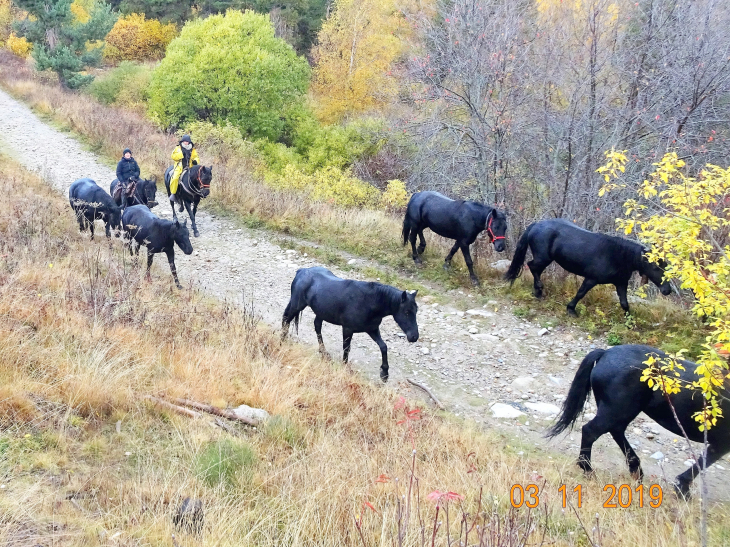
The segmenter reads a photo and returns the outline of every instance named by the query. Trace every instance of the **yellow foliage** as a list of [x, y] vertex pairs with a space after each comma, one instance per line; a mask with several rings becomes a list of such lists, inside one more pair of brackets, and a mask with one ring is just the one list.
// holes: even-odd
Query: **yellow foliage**
[[32, 50], [32, 43], [28, 42], [25, 37], [18, 37], [13, 33], [11, 33], [7, 40], [6, 45], [7, 49], [16, 55], [25, 58], [29, 56]]
[[336, 0], [333, 13], [324, 23], [318, 37], [318, 44], [312, 51], [316, 64], [313, 75], [312, 88], [319, 106], [318, 111], [319, 118], [328, 123], [339, 121], [348, 113], [365, 111], [390, 102], [396, 95], [398, 88], [397, 78], [391, 73], [395, 62], [405, 51], [407, 37], [410, 31], [402, 12], [403, 3], [392, 0]]
[[376, 188], [352, 175], [351, 169], [344, 170], [331, 166], [318, 170], [312, 174], [308, 174], [294, 166], [290, 164], [283, 169], [282, 174], [267, 178], [267, 183], [276, 188], [306, 192], [314, 200], [327, 202], [346, 207], [375, 207], [380, 201], [380, 192]]
[[116, 62], [127, 60], [134, 61], [155, 60], [163, 58], [167, 46], [175, 36], [177, 31], [174, 23], [164, 24], [154, 19], [146, 19], [144, 14], [132, 14], [119, 18], [105, 40], [106, 44], [104, 55], [106, 60]]
[[404, 182], [395, 178], [394, 180], [388, 181], [387, 186], [381, 197], [381, 205], [387, 208], [399, 209], [405, 207], [408, 202], [408, 194]]
[[[693, 314], [708, 318], [713, 331], [707, 338], [695, 372], [699, 378], [688, 386], [682, 386], [674, 371], [678, 364], [674, 356], [659, 363], [652, 359], [647, 360], [648, 369], [642, 377], [651, 387], [673, 393], [684, 387], [701, 391], [706, 401], [705, 410], [694, 415], [701, 430], [714, 426], [723, 413], [717, 402], [720, 395], [718, 389], [729, 376], [727, 362], [723, 356], [730, 354], [730, 221], [728, 214], [730, 203], [730, 170], [709, 164], [695, 178], [684, 173], [685, 163], [674, 153], [668, 153], [654, 165], [654, 171], [640, 184], [636, 185], [637, 199], [629, 199], [624, 203], [625, 218], [617, 219], [618, 226], [627, 234], [634, 232], [652, 247], [648, 257], [652, 261], [666, 260], [666, 278], [679, 280], [682, 289], [691, 290], [694, 296]], [[607, 182], [600, 194], [627, 185], [611, 183], [612, 179], [620, 177], [627, 160], [625, 153], [612, 150], [606, 154], [608, 163], [599, 169]]]
[[78, 0], [74, 0], [70, 6], [70, 10], [74, 17], [74, 22], [81, 24], [84, 24], [88, 22], [90, 18], [89, 12], [87, 8], [82, 2]]
[[13, 7], [10, 0], [0, 0], [0, 44], [4, 44], [11, 32], [11, 25], [13, 21]]

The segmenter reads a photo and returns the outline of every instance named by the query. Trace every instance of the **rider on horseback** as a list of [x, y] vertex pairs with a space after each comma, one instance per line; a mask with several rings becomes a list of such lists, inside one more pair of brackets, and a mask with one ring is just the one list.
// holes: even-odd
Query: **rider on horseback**
[[[179, 144], [172, 153], [171, 158], [175, 162], [173, 171], [170, 180], [170, 200], [173, 204], [177, 202], [176, 195], [179, 179], [184, 169], [188, 169], [193, 166], [198, 164], [199, 160], [196, 148], [191, 139], [190, 135], [185, 134], [179, 142]], [[182, 211], [182, 204], [179, 209]]]
[[123, 157], [118, 163], [116, 170], [116, 175], [122, 189], [121, 195], [123, 196], [127, 195], [127, 183], [131, 180], [137, 180], [140, 175], [140, 168], [136, 161], [132, 156], [132, 151], [127, 147], [123, 152]]

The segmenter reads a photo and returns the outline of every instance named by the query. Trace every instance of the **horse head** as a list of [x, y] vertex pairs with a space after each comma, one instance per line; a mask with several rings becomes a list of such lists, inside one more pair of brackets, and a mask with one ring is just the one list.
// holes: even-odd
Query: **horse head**
[[669, 280], [664, 280], [665, 272], [667, 265], [666, 260], [660, 259], [656, 262], [649, 262], [647, 255], [649, 249], [644, 247], [642, 251], [641, 260], [639, 271], [641, 278], [641, 285], [646, 284], [650, 280], [659, 288], [661, 293], [666, 296], [671, 295], [672, 289]]
[[416, 342], [419, 337], [419, 333], [416, 318], [418, 307], [416, 303], [416, 299], [417, 291], [410, 292], [404, 291], [400, 296], [400, 300], [397, 311], [393, 315], [395, 321], [406, 335], [409, 342]]
[[173, 239], [178, 246], [186, 255], [190, 255], [193, 251], [193, 247], [190, 240], [189, 232], [187, 226], [187, 218], [181, 225], [177, 220], [173, 225]]
[[507, 218], [505, 213], [495, 208], [492, 208], [487, 217], [485, 228], [490, 239], [490, 242], [493, 243], [495, 251], [502, 252], [505, 250], [505, 244], [507, 225]]
[[156, 196], [157, 187], [156, 186], [157, 177], [153, 175], [152, 179], [140, 180], [142, 186], [140, 194], [142, 194], [149, 209], [151, 209], [157, 205]]
[[199, 170], [197, 180], [200, 187], [199, 192], [203, 198], [207, 198], [210, 193], [210, 186], [212, 179], [212, 166], [209, 167], [201, 166]]

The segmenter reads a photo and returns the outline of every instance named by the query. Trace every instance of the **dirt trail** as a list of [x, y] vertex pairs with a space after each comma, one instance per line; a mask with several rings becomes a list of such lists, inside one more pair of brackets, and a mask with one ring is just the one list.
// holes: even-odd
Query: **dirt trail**
[[[451, 412], [503, 430], [516, 444], [527, 450], [536, 447], [577, 455], [580, 431], [546, 444], [541, 435], [562, 402], [579, 361], [593, 347], [606, 347], [603, 340], [592, 340], [577, 329], [559, 327], [551, 331], [514, 316], [506, 302], [494, 300], [482, 306], [468, 307], [471, 294], [457, 294], [460, 305], [444, 306], [421, 300], [418, 318], [421, 339], [415, 344], [408, 343], [391, 317], [384, 321], [382, 331], [389, 348], [390, 386], [421, 397], [422, 393], [405, 382], [406, 376], [426, 383]], [[282, 313], [288, 301], [291, 281], [298, 268], [319, 265], [314, 259], [271, 243], [272, 234], [247, 229], [208, 213], [203, 202], [197, 220], [201, 236], [193, 240], [195, 251], [190, 257], [177, 252], [176, 263], [181, 280], [219, 298], [235, 302], [252, 301], [256, 312], [271, 326], [279, 329]], [[0, 90], [0, 141], [4, 150], [31, 170], [39, 173], [65, 196], [72, 181], [88, 176], [106, 189], [116, 174], [76, 140], [42, 122], [31, 110]], [[684, 470], [687, 457], [676, 438], [641, 416], [627, 431], [627, 436], [640, 454], [646, 475], [670, 478]], [[377, 381], [381, 353], [367, 335], [358, 334], [354, 336], [351, 357], [352, 365], [373, 381]], [[594, 445], [596, 467], [613, 471], [617, 481], [627, 482], [628, 475], [620, 453], [608, 435]], [[730, 465], [724, 461], [710, 469], [713, 499], [730, 499], [727, 487]], [[326, 348], [336, 359], [341, 357], [342, 340], [340, 327], [325, 324], [323, 331]], [[301, 341], [316, 346], [311, 310], [305, 312], [298, 336]], [[161, 204], [153, 212], [169, 219], [172, 213], [163, 192], [157, 193]], [[164, 255], [158, 255], [155, 275], [170, 276]], [[363, 278], [356, 270], [344, 273], [331, 268], [338, 275]], [[522, 413], [514, 417], [495, 417], [497, 412]], [[661, 451], [665, 457], [661, 462], [648, 456]], [[135, 151], [138, 157], [145, 151]]]

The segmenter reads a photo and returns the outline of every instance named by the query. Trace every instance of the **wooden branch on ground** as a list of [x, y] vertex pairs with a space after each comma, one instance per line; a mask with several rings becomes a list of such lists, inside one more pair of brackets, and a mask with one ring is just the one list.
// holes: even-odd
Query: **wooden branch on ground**
[[151, 401], [157, 405], [168, 409], [185, 416], [193, 418], [201, 417], [201, 414], [192, 410], [171, 403], [167, 401], [160, 398], [149, 395], [146, 395], [145, 398]]
[[442, 404], [432, 392], [429, 388], [422, 384], [410, 378], [405, 378], [409, 383], [423, 390], [429, 395], [436, 405], [440, 410], [445, 410], [445, 408]]
[[241, 433], [233, 427], [220, 418], [216, 417], [214, 421], [215, 425], [226, 431], [232, 435], [241, 437]]
[[186, 406], [208, 413], [228, 419], [241, 422], [253, 426], [257, 426], [260, 424], [257, 421], [239, 416], [232, 411], [225, 409], [221, 409], [214, 406], [187, 399], [177, 398], [171, 399], [177, 404]]

